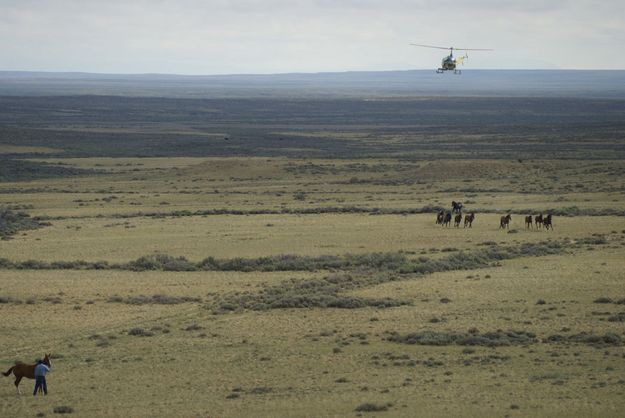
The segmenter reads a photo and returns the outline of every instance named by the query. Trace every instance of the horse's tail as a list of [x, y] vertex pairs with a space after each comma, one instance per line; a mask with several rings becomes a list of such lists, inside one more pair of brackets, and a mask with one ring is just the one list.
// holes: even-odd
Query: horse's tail
[[13, 370], [15, 366], [11, 367], [7, 372], [3, 372], [1, 373], [5, 376], [9, 376]]

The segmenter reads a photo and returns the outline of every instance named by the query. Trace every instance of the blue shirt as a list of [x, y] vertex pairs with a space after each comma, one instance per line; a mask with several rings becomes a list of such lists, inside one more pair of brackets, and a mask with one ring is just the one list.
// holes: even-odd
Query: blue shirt
[[45, 377], [46, 373], [50, 372], [50, 368], [46, 365], [42, 363], [35, 365], [35, 372], [34, 370], [35, 377]]

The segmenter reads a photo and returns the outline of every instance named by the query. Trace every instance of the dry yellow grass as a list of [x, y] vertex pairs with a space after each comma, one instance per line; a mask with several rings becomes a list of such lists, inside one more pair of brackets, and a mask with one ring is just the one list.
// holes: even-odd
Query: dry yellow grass
[[[71, 272], [72, 279], [57, 274], [27, 273], [22, 279], [43, 296], [42, 281], [52, 288], [69, 289], [60, 305], [37, 304], [2, 307], [3, 318], [30, 318], [12, 324], [23, 329], [19, 350], [8, 348], [14, 357], [40, 349], [53, 350], [64, 357], [54, 361], [55, 373], [48, 378], [52, 392], [45, 403], [19, 400], [6, 385], [2, 405], [16, 407], [19, 415], [31, 415], [52, 405], [72, 405], [79, 415], [102, 416], [197, 416], [338, 416], [353, 415], [353, 409], [362, 402], [393, 403], [388, 416], [412, 416], [418, 410], [422, 416], [466, 415], [617, 416], [622, 407], [622, 348], [597, 349], [585, 346], [535, 345], [528, 348], [478, 348], [466, 355], [461, 347], [429, 347], [392, 344], [382, 340], [385, 330], [405, 332], [427, 329], [463, 331], [474, 325], [485, 331], [498, 328], [529, 329], [544, 337], [565, 327], [598, 333], [610, 330], [620, 332], [621, 325], [603, 322], [590, 313], [598, 306], [591, 301], [598, 296], [618, 294], [622, 289], [618, 272], [625, 266], [618, 253], [606, 250], [604, 266], [591, 252], [578, 253], [579, 265], [569, 265], [567, 255], [507, 262], [500, 268], [441, 274], [384, 285], [361, 292], [379, 295], [403, 295], [415, 300], [414, 306], [385, 310], [285, 310], [215, 316], [195, 304], [168, 306], [110, 304], [99, 299], [91, 306], [83, 302], [98, 293], [100, 298], [156, 283], [175, 294], [210, 291], [230, 291], [223, 283], [232, 283], [233, 288], [266, 279], [261, 274], [230, 274], [222, 279], [201, 273], [123, 273], [111, 278], [109, 273]], [[131, 337], [124, 331], [133, 327], [162, 327], [171, 331], [150, 337]], [[407, 366], [405, 361], [388, 358], [388, 354], [401, 359], [403, 355], [419, 362], [434, 358], [441, 366]], [[98, 347], [94, 334], [104, 335], [111, 345]], [[47, 317], [46, 326], [32, 322], [36, 317]], [[185, 291], [171, 286], [171, 282], [185, 283]], [[438, 324], [428, 323], [431, 316], [445, 319]], [[367, 345], [362, 344], [355, 334], [366, 334]], [[463, 362], [476, 356], [479, 360], [468, 367]], [[196, 323], [201, 329], [185, 332], [185, 328]], [[448, 296], [452, 302], [442, 305], [437, 299]], [[18, 345], [13, 336], [2, 345]], [[535, 305], [539, 297], [547, 301], [547, 305]], [[226, 399], [231, 393], [240, 393], [240, 398]], [[80, 276], [81, 286], [70, 286]], [[538, 262], [525, 270], [526, 261]], [[77, 303], [83, 307], [78, 311], [71, 308]], [[597, 269], [612, 274], [594, 274]], [[604, 387], [589, 388], [604, 381]]]
[[485, 241], [509, 244], [521, 242], [537, 242], [549, 239], [560, 240], [566, 238], [573, 239], [625, 229], [625, 218], [595, 217], [555, 218], [553, 231], [525, 230], [521, 216], [513, 217], [512, 228], [519, 232], [511, 234], [499, 228], [499, 214], [478, 214], [472, 228], [445, 228], [435, 224], [435, 215], [399, 215], [323, 214], [319, 215], [272, 215], [238, 216], [234, 215], [172, 218], [88, 219], [54, 221], [52, 226], [29, 232], [10, 241], [0, 241], [0, 251], [4, 257], [15, 260], [39, 259], [49, 261], [71, 261], [76, 260], [121, 262], [133, 260], [145, 255], [160, 253], [186, 257], [196, 262], [210, 256], [222, 258], [255, 257], [283, 254], [310, 255], [341, 255], [349, 253], [388, 252], [400, 251], [421, 253], [430, 249], [470, 249]]
[[[411, 257], [442, 257], [454, 252], [441, 249], [476, 250], [485, 240], [508, 245], [552, 239], [573, 241], [596, 234], [607, 236], [607, 244], [569, 248], [565, 254], [505, 260], [497, 266], [469, 271], [441, 272], [426, 276], [404, 275], [394, 281], [350, 291], [353, 296], [410, 300], [411, 305], [386, 309], [283, 309], [215, 314], [210, 305], [220, 297], [248, 291], [252, 295], [288, 279], [315, 280], [332, 272], [158, 272], [47, 270], [0, 270], [0, 297], [10, 298], [0, 305], [0, 366], [5, 371], [16, 359], [31, 361], [46, 350], [55, 354], [47, 399], [17, 396], [9, 378], [0, 377], [0, 416], [52, 415], [53, 406], [70, 405], [75, 416], [192, 417], [334, 417], [357, 416], [356, 407], [365, 403], [388, 405], [388, 410], [362, 416], [544, 416], [557, 417], [620, 416], [625, 407], [624, 346], [595, 347], [582, 343], [556, 344], [543, 342], [511, 347], [419, 346], [387, 341], [388, 332], [465, 332], [474, 326], [482, 332], [513, 329], [534, 332], [540, 341], [553, 334], [614, 333], [623, 338], [623, 323], [605, 320], [623, 311], [623, 305], [593, 303], [598, 297], [624, 298], [623, 217], [555, 217], [555, 231], [526, 231], [521, 216], [513, 215], [512, 234], [498, 229], [498, 214], [478, 214], [472, 230], [435, 226], [433, 215], [394, 215], [340, 214], [110, 218], [114, 214], [156, 209], [320, 207], [338, 205], [401, 208], [448, 202], [458, 196], [472, 206], [492, 209], [566, 207], [606, 209], [622, 206], [622, 191], [587, 187], [543, 193], [495, 192], [444, 192], [445, 188], [465, 186], [462, 176], [475, 177], [481, 187], [509, 188], [508, 180], [487, 177], [490, 170], [507, 170], [516, 163], [495, 161], [476, 165], [428, 162], [421, 167], [425, 184], [390, 185], [349, 183], [351, 172], [320, 175], [284, 169], [303, 161], [274, 159], [265, 167], [260, 159], [86, 160], [74, 161], [78, 167], [111, 169], [103, 176], [3, 184], [0, 189], [34, 189], [27, 193], [0, 194], [0, 204], [30, 204], [29, 214], [63, 216], [46, 227], [21, 234], [0, 243], [0, 256], [13, 260], [103, 260], [119, 262], [158, 252], [198, 261], [207, 256], [226, 258], [286, 254], [312, 255], [404, 251]], [[157, 294], [202, 300], [168, 305], [109, 302], [110, 298]], [[543, 162], [536, 164], [574, 183], [585, 179], [573, 163]], [[398, 179], [406, 173], [387, 167], [370, 175]], [[611, 187], [623, 181], [607, 175], [593, 177], [591, 181]], [[334, 164], [341, 169], [364, 161], [323, 161], [315, 164]], [[460, 171], [441, 183], [431, 180], [451, 168]], [[141, 328], [153, 336], [128, 335], [131, 328]], [[306, 193], [305, 201], [292, 198], [298, 189]], [[32, 391], [32, 381], [24, 381], [23, 392]], [[110, 195], [119, 196], [110, 202], [94, 201]], [[597, 167], [594, 162], [582, 162], [579, 167]], [[372, 270], [352, 274], [387, 274]], [[200, 194], [179, 193], [198, 189]]]

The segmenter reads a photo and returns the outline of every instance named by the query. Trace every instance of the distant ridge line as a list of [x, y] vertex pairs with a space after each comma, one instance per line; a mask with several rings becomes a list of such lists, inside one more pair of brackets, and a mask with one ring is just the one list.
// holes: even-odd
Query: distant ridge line
[[571, 97], [604, 98], [625, 100], [625, 70], [504, 70], [468, 69], [460, 75], [448, 74], [436, 74], [434, 70], [415, 70], [361, 71], [305, 73], [259, 74], [190, 75], [149, 73], [143, 74], [118, 74], [71, 72], [0, 71], [0, 96], [47, 96], [102, 95], [140, 97], [204, 98], [270, 98], [274, 97], [329, 98], [336, 97], [353, 98], [392, 97]]

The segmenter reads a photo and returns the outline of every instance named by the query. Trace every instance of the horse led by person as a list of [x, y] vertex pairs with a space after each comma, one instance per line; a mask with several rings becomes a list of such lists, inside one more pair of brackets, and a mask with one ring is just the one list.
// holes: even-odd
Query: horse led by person
[[442, 211], [438, 212], [436, 220], [436, 224], [442, 224], [444, 220], [444, 216], [445, 214], [443, 210], [440, 210]]
[[470, 228], [472, 227], [472, 223], [475, 218], [475, 216], [474, 212], [471, 212], [471, 213], [465, 216], [464, 223], [464, 227], [466, 228], [468, 224], [469, 229]]
[[[6, 372], [1, 373], [5, 376], [9, 376], [12, 372], [15, 377], [15, 384], [18, 394], [22, 394], [19, 388], [20, 381], [25, 377], [31, 379], [35, 379], [35, 370], [36, 364], [30, 365], [21, 363], [17, 363], [16, 365], [12, 367]], [[45, 354], [43, 361], [43, 363], [49, 367], [51, 367], [50, 354]]]
[[526, 229], [532, 228], [532, 215], [528, 215], [525, 217], [525, 221]]
[[549, 213], [543, 220], [543, 225], [545, 229], [552, 229], [553, 231], [552, 217], [551, 213], [550, 215]]
[[450, 212], [446, 212], [444, 218], [442, 225], [442, 226], [446, 226], [449, 227], [451, 222], [452, 215]]
[[454, 218], [454, 227], [459, 227], [460, 224], [462, 220], [462, 213], [458, 213]]
[[500, 228], [507, 229], [509, 229], [509, 225], [511, 220], [511, 214], [507, 214], [506, 216], [502, 216], [500, 219]]
[[543, 224], [543, 217], [542, 213], [540, 214], [535, 216], [534, 218], [534, 222], [536, 226], [537, 230], [538, 229], [542, 228]]
[[462, 211], [463, 205], [461, 202], [458, 202], [452, 201], [452, 213], [459, 213]]

